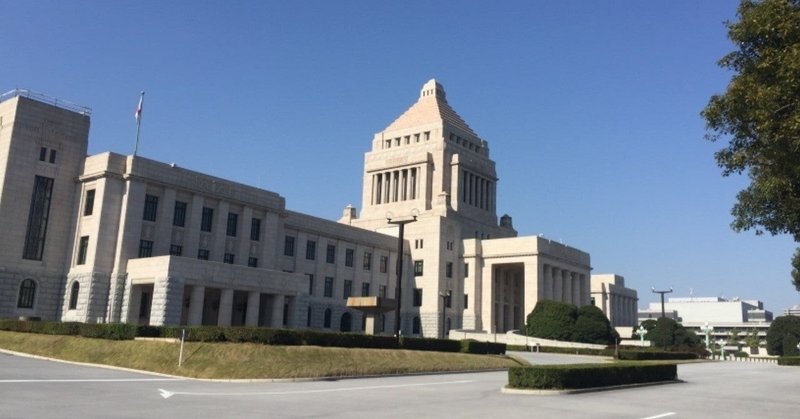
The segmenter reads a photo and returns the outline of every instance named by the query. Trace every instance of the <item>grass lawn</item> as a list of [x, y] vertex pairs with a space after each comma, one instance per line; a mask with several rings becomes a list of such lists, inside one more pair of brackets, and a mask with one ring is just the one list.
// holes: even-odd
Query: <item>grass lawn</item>
[[501, 369], [523, 364], [507, 356], [465, 354], [422, 351], [349, 348], [333, 348], [310, 346], [277, 346], [237, 343], [211, 343], [185, 342], [182, 368], [177, 366], [180, 343], [145, 341], [114, 341], [71, 336], [46, 335], [0, 331], [0, 348], [64, 360], [109, 365], [194, 378], [235, 379], [293, 378], [314, 377], [337, 377], [407, 373]]

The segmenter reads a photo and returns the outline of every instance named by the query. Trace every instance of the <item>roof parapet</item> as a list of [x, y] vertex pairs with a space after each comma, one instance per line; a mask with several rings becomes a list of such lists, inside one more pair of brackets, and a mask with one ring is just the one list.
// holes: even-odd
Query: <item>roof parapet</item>
[[45, 94], [27, 89], [16, 88], [0, 95], [0, 102], [16, 97], [24, 97], [61, 108], [69, 111], [78, 113], [82, 115], [91, 116], [91, 108], [64, 100], [49, 96]]

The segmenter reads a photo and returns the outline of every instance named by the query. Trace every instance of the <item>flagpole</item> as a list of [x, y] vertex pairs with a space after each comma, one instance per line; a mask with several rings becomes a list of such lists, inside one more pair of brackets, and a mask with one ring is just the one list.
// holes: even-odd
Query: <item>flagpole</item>
[[140, 135], [141, 121], [142, 114], [143, 100], [145, 92], [141, 91], [139, 103], [135, 113], [135, 116], [137, 123], [136, 141], [134, 150], [133, 155], [136, 156], [137, 154], [139, 142]]

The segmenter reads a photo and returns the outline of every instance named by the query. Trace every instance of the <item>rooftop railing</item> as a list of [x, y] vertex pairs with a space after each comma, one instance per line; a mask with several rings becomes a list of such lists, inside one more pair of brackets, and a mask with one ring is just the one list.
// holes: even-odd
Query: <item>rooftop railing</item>
[[17, 88], [2, 94], [0, 94], [0, 102], [16, 97], [22, 96], [31, 99], [84, 115], [91, 116], [91, 108], [49, 96], [45, 94], [27, 89], [23, 89]]

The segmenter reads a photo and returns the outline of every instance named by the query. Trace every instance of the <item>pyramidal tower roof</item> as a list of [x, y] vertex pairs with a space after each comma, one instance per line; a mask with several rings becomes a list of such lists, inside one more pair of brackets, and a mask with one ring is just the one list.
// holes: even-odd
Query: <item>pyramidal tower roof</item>
[[478, 137], [461, 117], [451, 108], [446, 99], [446, 94], [443, 86], [434, 79], [431, 79], [422, 86], [419, 99], [415, 103], [399, 117], [387, 127], [384, 131], [393, 131], [437, 122], [444, 121], [468, 134]]

